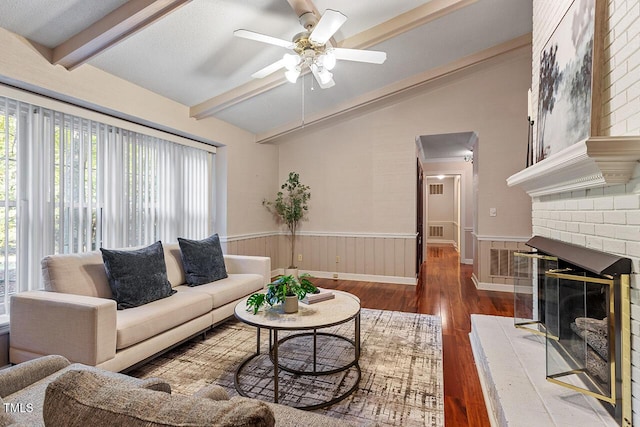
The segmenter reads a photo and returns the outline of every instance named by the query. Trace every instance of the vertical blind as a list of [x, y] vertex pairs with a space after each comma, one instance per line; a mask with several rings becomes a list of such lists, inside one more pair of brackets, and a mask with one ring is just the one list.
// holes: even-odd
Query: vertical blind
[[41, 287], [40, 260], [47, 254], [84, 252], [104, 247], [117, 248], [150, 244], [158, 240], [175, 241], [177, 237], [202, 238], [209, 234], [209, 218], [213, 203], [213, 153], [110, 125], [6, 98], [0, 96], [0, 315], [7, 314], [10, 294]]

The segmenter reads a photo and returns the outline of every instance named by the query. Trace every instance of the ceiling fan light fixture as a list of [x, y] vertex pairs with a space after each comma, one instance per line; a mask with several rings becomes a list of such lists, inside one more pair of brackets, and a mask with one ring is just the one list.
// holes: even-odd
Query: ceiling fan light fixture
[[321, 64], [323, 68], [330, 71], [331, 70], [335, 67], [336, 63], [336, 59], [335, 54], [331, 51], [329, 51], [320, 56], [321, 60]]
[[300, 74], [300, 70], [296, 67], [285, 72], [285, 76], [288, 81], [292, 83], [295, 83]]
[[282, 60], [284, 65], [287, 70], [294, 70], [299, 63], [300, 63], [300, 59], [299, 55], [289, 54], [290, 53], [285, 53]]

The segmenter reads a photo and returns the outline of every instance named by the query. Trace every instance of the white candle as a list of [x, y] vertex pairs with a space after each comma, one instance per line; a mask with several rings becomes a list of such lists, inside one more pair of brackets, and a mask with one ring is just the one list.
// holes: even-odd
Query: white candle
[[528, 118], [531, 119], [532, 119], [532, 93], [530, 87], [528, 90], [527, 106], [527, 110]]

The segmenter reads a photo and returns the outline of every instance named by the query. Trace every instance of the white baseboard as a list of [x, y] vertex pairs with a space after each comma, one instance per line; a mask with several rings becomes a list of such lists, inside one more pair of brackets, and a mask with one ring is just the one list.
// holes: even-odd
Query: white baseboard
[[472, 274], [471, 278], [477, 290], [482, 290], [493, 291], [513, 293], [513, 289], [514, 289], [513, 285], [505, 284], [500, 284], [484, 282], [480, 282], [474, 274]]
[[461, 259], [461, 263], [464, 264], [469, 265], [473, 265], [473, 259]]
[[[417, 285], [417, 278], [394, 276], [373, 275], [350, 273], [318, 271], [313, 271], [300, 269], [299, 273], [307, 273], [312, 276], [320, 278], [346, 280], [375, 282], [380, 283], [400, 284], [407, 285]], [[280, 268], [271, 271], [272, 277], [275, 277], [284, 274], [284, 268]], [[337, 274], [337, 278], [333, 276]]]

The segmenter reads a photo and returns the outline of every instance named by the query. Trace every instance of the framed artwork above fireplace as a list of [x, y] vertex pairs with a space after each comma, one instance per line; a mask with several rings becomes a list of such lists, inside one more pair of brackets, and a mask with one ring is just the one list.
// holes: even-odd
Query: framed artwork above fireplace
[[578, 142], [599, 134], [600, 104], [600, 75], [602, 45], [601, 24], [604, 18], [604, 0], [574, 0], [547, 42], [540, 55], [538, 107], [537, 124], [537, 140], [535, 154], [535, 162], [543, 160]]

